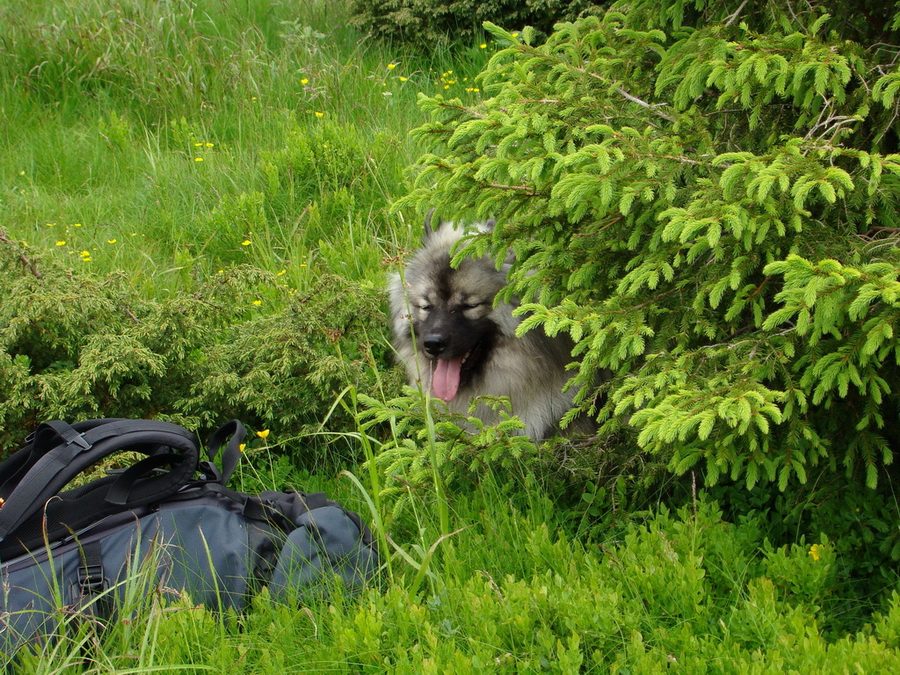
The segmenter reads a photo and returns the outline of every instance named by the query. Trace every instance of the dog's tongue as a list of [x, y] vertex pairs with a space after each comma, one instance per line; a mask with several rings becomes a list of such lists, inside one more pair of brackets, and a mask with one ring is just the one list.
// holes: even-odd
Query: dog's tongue
[[460, 373], [463, 357], [448, 359], [438, 359], [434, 370], [432, 382], [435, 395], [446, 402], [453, 400], [456, 396], [460, 385]]

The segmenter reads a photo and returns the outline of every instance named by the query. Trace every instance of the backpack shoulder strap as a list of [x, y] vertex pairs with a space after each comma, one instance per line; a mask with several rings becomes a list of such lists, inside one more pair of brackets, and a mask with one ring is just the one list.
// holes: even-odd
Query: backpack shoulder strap
[[82, 443], [81, 437], [84, 432], [96, 426], [114, 420], [100, 419], [81, 421], [71, 425], [59, 420], [53, 420], [43, 423], [33, 432], [25, 438], [25, 446], [5, 460], [0, 466], [0, 499], [7, 500], [12, 492], [25, 475], [41, 457], [58, 445], [60, 441]]
[[167, 454], [167, 461], [157, 465], [170, 464], [172, 469], [160, 475], [147, 475], [149, 471], [145, 465], [141, 472], [130, 474], [126, 485], [120, 485], [116, 502], [127, 507], [145, 503], [173, 492], [190, 480], [196, 470], [198, 459], [198, 444], [195, 434], [175, 424], [152, 420], [106, 419], [71, 425], [61, 421], [43, 423], [31, 437], [31, 443], [0, 465], [0, 495], [4, 500], [0, 513], [0, 543], [25, 520], [37, 512], [78, 474], [98, 461], [115, 452], [128, 449], [156, 455], [161, 447], [176, 450]]

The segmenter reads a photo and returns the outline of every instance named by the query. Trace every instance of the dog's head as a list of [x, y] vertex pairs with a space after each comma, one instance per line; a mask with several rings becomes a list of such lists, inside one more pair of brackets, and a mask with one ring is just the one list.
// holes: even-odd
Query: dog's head
[[[509, 305], [494, 307], [495, 295], [505, 286], [508, 264], [498, 270], [490, 258], [465, 258], [456, 269], [451, 266], [451, 254], [457, 242], [466, 235], [466, 230], [451, 223], [442, 223], [432, 229], [429, 217], [426, 221], [425, 240], [422, 248], [411, 259], [403, 275], [396, 278], [392, 290], [395, 338], [413, 348], [419, 357], [426, 359], [432, 370], [432, 386], [435, 395], [446, 401], [453, 400], [459, 391], [479, 375], [487, 364], [496, 340], [514, 336], [517, 321], [513, 316]], [[473, 225], [468, 231], [486, 231], [495, 225], [492, 221]]]

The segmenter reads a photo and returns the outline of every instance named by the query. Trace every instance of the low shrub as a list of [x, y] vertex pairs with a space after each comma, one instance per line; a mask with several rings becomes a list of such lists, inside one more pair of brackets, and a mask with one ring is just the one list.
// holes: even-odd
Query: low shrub
[[[382, 298], [378, 290], [324, 273], [304, 294], [294, 293], [275, 275], [244, 266], [228, 267], [189, 295], [151, 301], [137, 298], [124, 276], [71, 275], [65, 267], [0, 235], [0, 292], [7, 299], [0, 310], [0, 420], [0, 451], [12, 450], [41, 420], [55, 418], [74, 420], [92, 417], [144, 417], [170, 419], [207, 430], [235, 416], [257, 430], [269, 429], [268, 443], [310, 463], [323, 460], [308, 448], [301, 452], [295, 445], [302, 437], [305, 447], [321, 443], [309, 437], [331, 413], [338, 394], [349, 385], [373, 390], [379, 382], [377, 371], [387, 363]], [[351, 424], [339, 408], [330, 418], [339, 428]]]

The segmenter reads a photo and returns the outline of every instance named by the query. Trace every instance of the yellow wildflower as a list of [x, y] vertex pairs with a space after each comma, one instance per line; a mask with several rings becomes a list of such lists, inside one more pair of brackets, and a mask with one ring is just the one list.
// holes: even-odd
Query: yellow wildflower
[[820, 560], [822, 552], [824, 551], [824, 547], [819, 544], [814, 544], [810, 547], [809, 554], [815, 562], [816, 561]]
[[107, 240], [108, 245], [109, 244], [113, 244], [117, 243], [117, 239], [114, 238], [112, 239]]
[[324, 112], [317, 111], [314, 113], [316, 117], [320, 118], [324, 117]]
[[243, 246], [247, 246], [251, 245], [251, 241], [249, 239], [245, 239], [241, 244]]
[[397, 64], [395, 63], [390, 63], [388, 64], [387, 65], [387, 69], [392, 70], [396, 68]]
[[246, 443], [243, 443], [239, 444], [239, 451], [243, 453], [246, 447]]
[[300, 81], [302, 85], [305, 85], [309, 83], [309, 82], [308, 78], [302, 78]]
[[270, 433], [270, 429], [264, 429], [266, 430], [257, 431], [256, 434], [259, 438], [264, 439], [268, 437]]
[[196, 162], [203, 162], [204, 160], [204, 158], [202, 157], [197, 157], [193, 160]]
[[486, 43], [482, 43], [478, 46], [482, 49], [486, 49], [487, 45]]
[[62, 246], [66, 245], [66, 241], [64, 240], [60, 240], [56, 242], [56, 246]]

